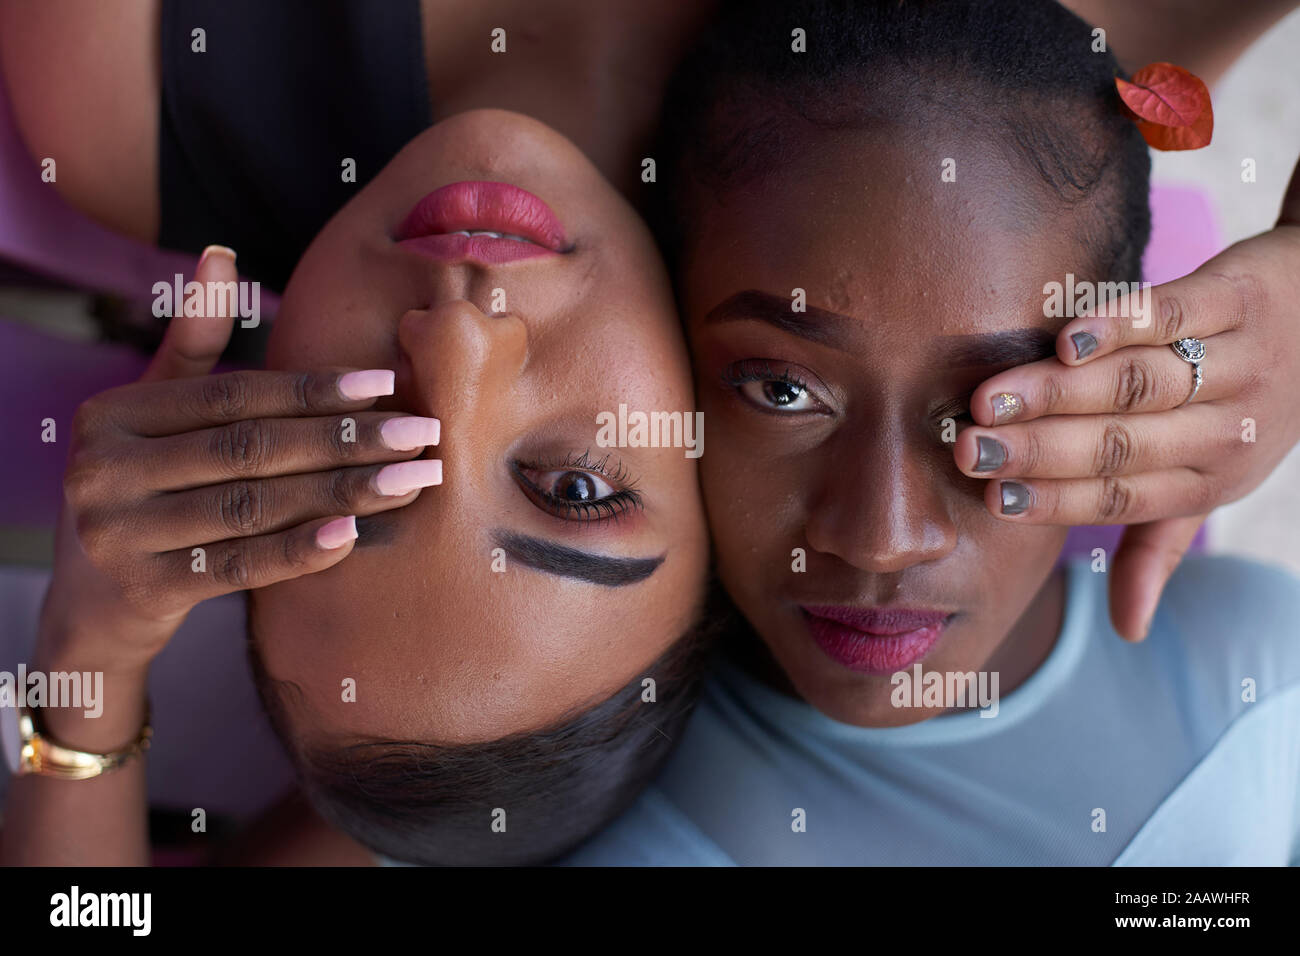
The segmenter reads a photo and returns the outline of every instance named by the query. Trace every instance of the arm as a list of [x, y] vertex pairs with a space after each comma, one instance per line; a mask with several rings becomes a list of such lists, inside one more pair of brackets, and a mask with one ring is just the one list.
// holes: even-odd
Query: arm
[[0, 0], [0, 69], [17, 128], [30, 154], [38, 162], [47, 157], [55, 160], [57, 177], [53, 184], [63, 198], [101, 224], [136, 239], [152, 243], [157, 239], [160, 214], [158, 179], [158, 117], [160, 108], [159, 49], [160, 0], [134, 0], [122, 3], [100, 3], [93, 0]]
[[1251, 44], [1297, 5], [1296, 0], [1084, 0], [1064, 0], [1064, 5], [1085, 20], [1106, 30], [1108, 46], [1114, 51], [1123, 68], [1130, 73], [1150, 62], [1163, 61], [1171, 62], [1190, 70], [1212, 87]]
[[[117, 770], [89, 780], [70, 781], [32, 774], [13, 778], [7, 799], [5, 828], [0, 844], [0, 865], [149, 865], [145, 761], [139, 756]], [[103, 672], [103, 714], [97, 719], [85, 718], [80, 708], [44, 709], [45, 730], [62, 745], [89, 752], [107, 752], [122, 748], [135, 739], [144, 719], [148, 665], [146, 661], [102, 660], [91, 650], [93, 640], [103, 647], [102, 636], [54, 622], [44, 615], [34, 668], [44, 671]]]
[[[385, 443], [384, 424], [402, 415], [368, 411], [384, 388], [384, 374], [264, 371], [209, 375], [231, 332], [233, 317], [175, 317], [143, 381], [101, 393], [80, 406], [74, 426], [52, 579], [42, 612], [34, 669], [103, 672], [103, 714], [90, 720], [79, 710], [41, 709], [48, 735], [64, 747], [99, 753], [118, 750], [136, 738], [143, 719], [148, 667], [195, 605], [212, 596], [265, 586], [335, 566], [350, 554], [356, 533], [350, 518], [333, 515], [343, 500], [351, 517], [402, 507], [420, 494], [382, 495], [374, 481], [384, 462], [406, 461], [424, 450], [399, 435]], [[13, 781], [8, 801], [0, 863], [31, 865], [137, 865], [149, 862], [145, 757], [136, 756], [123, 766], [85, 781], [25, 775]], [[234, 257], [206, 253], [194, 275], [199, 283], [235, 281]], [[356, 442], [340, 445], [335, 438], [344, 416], [356, 423]], [[205, 562], [197, 567], [191, 549], [204, 548]], [[261, 449], [263, 454], [241, 459], [240, 448]]]

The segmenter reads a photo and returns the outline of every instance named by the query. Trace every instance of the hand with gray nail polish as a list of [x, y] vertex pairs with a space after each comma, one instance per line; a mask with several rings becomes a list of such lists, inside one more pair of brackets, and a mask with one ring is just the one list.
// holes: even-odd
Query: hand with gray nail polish
[[1018, 515], [1024, 513], [1029, 507], [1031, 502], [1028, 489], [1020, 483], [1009, 481], [1003, 481], [1000, 486], [1002, 515]]
[[997, 440], [987, 436], [977, 436], [978, 457], [974, 470], [978, 472], [988, 472], [997, 470], [1005, 464], [1007, 457], [1006, 448]]

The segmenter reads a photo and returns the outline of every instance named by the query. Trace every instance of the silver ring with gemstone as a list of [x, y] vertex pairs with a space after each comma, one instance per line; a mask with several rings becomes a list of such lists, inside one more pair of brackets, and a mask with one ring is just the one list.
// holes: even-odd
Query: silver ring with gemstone
[[1197, 338], [1187, 337], [1178, 340], [1170, 345], [1173, 350], [1179, 357], [1193, 366], [1194, 378], [1192, 391], [1185, 401], [1178, 407], [1190, 403], [1196, 396], [1203, 382], [1203, 375], [1201, 363], [1205, 357], [1206, 351], [1205, 344]]

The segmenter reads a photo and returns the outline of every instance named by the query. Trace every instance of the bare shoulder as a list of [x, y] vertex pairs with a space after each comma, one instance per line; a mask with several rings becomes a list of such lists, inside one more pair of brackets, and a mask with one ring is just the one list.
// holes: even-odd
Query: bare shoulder
[[96, 0], [0, 0], [0, 61], [6, 93], [25, 144], [36, 159], [54, 158], [56, 165], [56, 188], [70, 203], [108, 227], [146, 242], [156, 241], [159, 220], [158, 171], [159, 47], [160, 0], [141, 0], [129, 3], [101, 3]]

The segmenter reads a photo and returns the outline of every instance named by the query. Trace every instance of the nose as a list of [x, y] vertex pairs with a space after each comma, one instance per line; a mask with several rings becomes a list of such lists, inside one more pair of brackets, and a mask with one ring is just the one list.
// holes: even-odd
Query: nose
[[395, 398], [420, 414], [442, 418], [444, 435], [451, 436], [458, 420], [492, 414], [492, 406], [513, 392], [511, 386], [523, 368], [527, 354], [527, 334], [523, 322], [514, 314], [488, 316], [467, 299], [439, 303], [427, 309], [409, 311], [399, 320], [398, 337], [400, 356], [396, 373]]
[[956, 546], [956, 529], [941, 489], [925, 456], [909, 451], [901, 428], [876, 429], [866, 436], [845, 430], [836, 437], [825, 471], [811, 503], [804, 533], [810, 547], [819, 552], [831, 554], [868, 573], [887, 574], [943, 557]]

